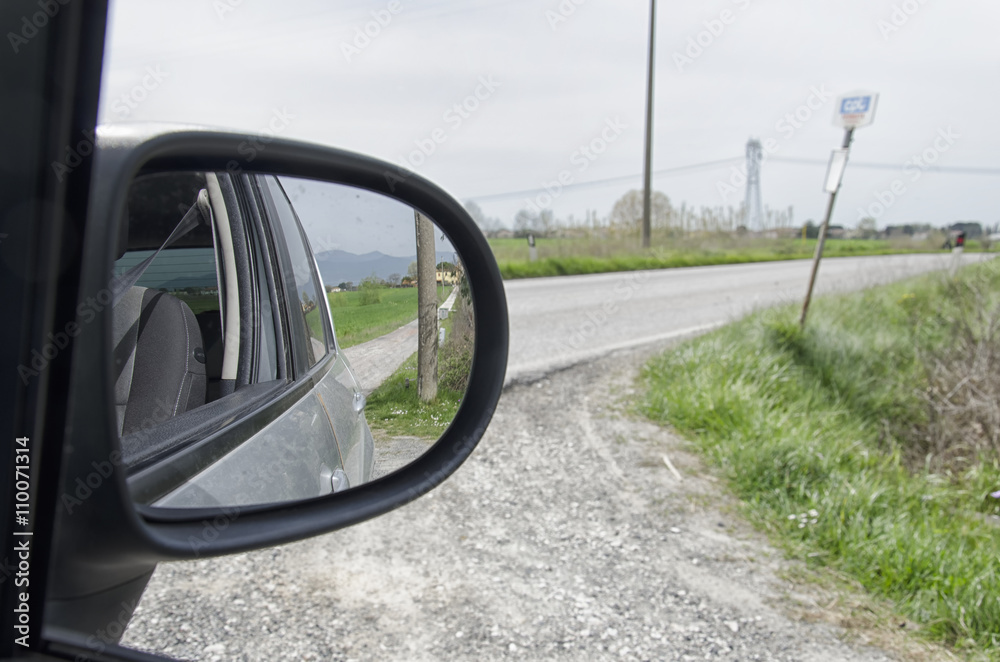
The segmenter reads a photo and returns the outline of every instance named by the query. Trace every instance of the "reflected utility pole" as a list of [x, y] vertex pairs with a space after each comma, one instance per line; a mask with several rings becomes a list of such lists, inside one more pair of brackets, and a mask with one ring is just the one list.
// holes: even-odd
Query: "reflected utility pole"
[[651, 243], [651, 171], [654, 75], [655, 32], [656, 18], [656, 0], [650, 0], [650, 26], [648, 60], [645, 136], [645, 151], [644, 176], [642, 234], [642, 248], [649, 248]]
[[437, 311], [438, 307], [436, 267], [435, 227], [429, 219], [415, 210], [418, 304], [418, 375], [417, 382], [419, 399], [424, 402], [433, 401], [437, 396], [438, 320]]

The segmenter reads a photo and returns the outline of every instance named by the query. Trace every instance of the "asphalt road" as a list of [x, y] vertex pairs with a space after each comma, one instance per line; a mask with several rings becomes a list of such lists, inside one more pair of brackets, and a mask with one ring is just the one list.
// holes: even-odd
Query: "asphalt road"
[[[758, 307], [803, 301], [812, 260], [792, 261], [533, 279], [506, 282], [511, 334], [507, 382], [529, 380], [557, 369], [591, 360], [612, 351], [695, 334], [740, 317]], [[939, 254], [823, 259], [817, 282], [817, 293], [854, 290], [935, 269], [946, 269], [958, 260], [966, 264], [986, 257], [978, 254], [955, 255], [943, 252]]]
[[[188, 659], [238, 660], [825, 660], [944, 659], [899, 637], [911, 624], [892, 622], [861, 598], [799, 579], [803, 571], [740, 521], [737, 508], [682, 440], [630, 413], [638, 367], [677, 337], [728, 320], [757, 306], [800, 298], [808, 266], [804, 262], [511, 282], [508, 287], [512, 322], [511, 382], [479, 447], [455, 475], [426, 497], [369, 522], [295, 544], [217, 559], [159, 565], [124, 639], [126, 645]], [[828, 261], [822, 267], [820, 289], [853, 288], [948, 264], [937, 256]], [[576, 362], [580, 364], [528, 382], [528, 378]], [[836, 625], [851, 622], [850, 633]]]

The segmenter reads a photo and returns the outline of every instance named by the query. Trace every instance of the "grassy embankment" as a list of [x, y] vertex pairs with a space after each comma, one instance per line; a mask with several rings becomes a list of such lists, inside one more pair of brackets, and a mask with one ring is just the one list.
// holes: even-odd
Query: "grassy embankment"
[[[742, 239], [733, 235], [719, 234], [687, 239], [653, 239], [653, 248], [644, 250], [639, 247], [637, 238], [624, 236], [537, 239], [538, 261], [529, 262], [529, 248], [525, 239], [489, 239], [504, 279], [715, 265], [812, 258], [817, 240], [785, 239]], [[941, 243], [937, 239], [915, 244], [907, 239], [898, 241], [876, 240], [827, 240], [824, 251], [826, 257], [864, 256], [938, 251]], [[982, 250], [978, 242], [968, 241], [966, 251]]]
[[1000, 443], [1000, 264], [993, 262], [961, 270], [956, 277], [929, 276], [846, 296], [821, 298], [814, 303], [805, 333], [799, 330], [796, 307], [765, 311], [673, 349], [646, 365], [642, 377], [648, 389], [642, 408], [651, 419], [674, 426], [722, 471], [752, 520], [795, 556], [849, 575], [918, 624], [926, 636], [978, 654], [994, 655], [1000, 640], [1000, 517]]
[[452, 421], [464, 396], [471, 367], [471, 356], [474, 338], [471, 311], [460, 295], [452, 314], [440, 323], [446, 331], [446, 340], [438, 355], [438, 390], [436, 399], [428, 403], [420, 401], [417, 396], [417, 354], [413, 355], [368, 397], [365, 412], [377, 441], [380, 436], [416, 436], [428, 440], [437, 440]]
[[[328, 293], [337, 339], [341, 347], [345, 348], [365, 342], [386, 334], [417, 318], [417, 288], [379, 288], [378, 293], [378, 302], [362, 304], [362, 291]], [[438, 287], [438, 300], [443, 302], [451, 291], [451, 287]]]

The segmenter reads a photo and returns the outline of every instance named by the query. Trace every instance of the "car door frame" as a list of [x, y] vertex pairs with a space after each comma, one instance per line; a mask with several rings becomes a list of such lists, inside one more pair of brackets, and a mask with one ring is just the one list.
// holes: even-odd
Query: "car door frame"
[[[275, 283], [281, 282], [279, 297], [288, 344], [291, 355], [291, 373], [295, 380], [312, 373], [317, 382], [316, 367], [334, 357], [338, 352], [330, 319], [328, 303], [322, 301], [325, 292], [320, 292], [321, 320], [323, 324], [325, 345], [327, 353], [312, 366], [306, 365], [308, 352], [303, 343], [302, 327], [291, 311], [291, 288], [285, 266], [294, 269], [293, 265], [284, 265], [283, 260], [289, 256], [285, 235], [279, 220], [272, 218], [265, 195], [271, 195], [264, 188], [263, 179], [271, 175], [245, 173], [240, 177], [244, 192], [255, 206], [254, 221], [271, 241], [273, 261], [271, 267]], [[312, 250], [293, 207], [294, 222], [310, 259], [308, 266], [312, 280], [322, 288], [322, 282], [316, 269]]]
[[[233, 195], [227, 202], [232, 235], [247, 243], [256, 241], [261, 254], [261, 263], [252, 255], [254, 247], [247, 245], [249, 280], [256, 280], [258, 269], [264, 272], [277, 324], [276, 333], [278, 379], [260, 384], [236, 384], [236, 391], [202, 408], [214, 412], [209, 419], [200, 414], [200, 426], [189, 431], [180, 430], [181, 443], [138, 469], [129, 479], [137, 499], [143, 503], [152, 502], [178, 488], [205, 468], [216, 465], [263, 432], [261, 424], [273, 422], [300, 403], [332, 369], [337, 357], [328, 308], [320, 301], [327, 353], [313, 365], [306, 367], [301, 328], [295, 329], [295, 318], [290, 307], [290, 287], [282, 265], [288, 257], [282, 230], [271, 218], [259, 184], [255, 180], [263, 175], [217, 173], [223, 193]], [[250, 326], [260, 313], [256, 294], [242, 282], [237, 284], [227, 283], [226, 288], [236, 285], [240, 292], [241, 324]], [[242, 370], [254, 360], [246, 354], [257, 352], [257, 337], [248, 332], [241, 334], [240, 362]], [[181, 427], [189, 417], [179, 417], [160, 427]], [[296, 228], [311, 254], [299, 221], [295, 218]], [[151, 516], [157, 514], [153, 509], [142, 507], [139, 511]], [[241, 390], [250, 394], [250, 398], [235, 397]], [[312, 278], [317, 278], [314, 265], [310, 264]]]
[[[79, 3], [48, 3], [46, 12], [36, 0], [9, 0], [0, 4], [0, 23], [16, 37], [0, 59], [0, 90], [5, 101], [0, 112], [0, 140], [4, 146], [0, 159], [5, 173], [0, 184], [0, 257], [0, 306], [11, 320], [0, 328], [0, 423], [3, 439], [0, 443], [12, 465], [18, 438], [30, 439], [29, 485], [31, 536], [16, 536], [13, 508], [16, 496], [14, 474], [5, 471], [0, 478], [0, 527], [4, 546], [0, 593], [0, 658], [42, 649], [50, 578], [48, 570], [54, 545], [55, 516], [68, 415], [66, 407], [73, 346], [56, 347], [53, 357], [32, 364], [32, 351], [47, 347], [46, 334], [59, 329], [73, 330], [77, 315], [79, 284], [93, 164], [94, 140], [108, 10], [107, 0]], [[9, 635], [20, 620], [15, 610], [24, 594], [30, 614], [26, 648]], [[17, 577], [21, 558], [13, 567], [8, 553], [27, 538], [31, 540], [27, 571]], [[36, 374], [19, 373], [21, 366]]]

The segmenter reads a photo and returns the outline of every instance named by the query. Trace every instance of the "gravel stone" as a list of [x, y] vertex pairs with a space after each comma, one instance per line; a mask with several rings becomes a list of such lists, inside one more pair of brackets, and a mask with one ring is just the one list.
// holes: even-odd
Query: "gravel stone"
[[[631, 350], [506, 389], [490, 428], [474, 454], [454, 476], [429, 495], [377, 519], [338, 532], [284, 546], [207, 560], [159, 565], [122, 642], [128, 646], [190, 660], [554, 660], [650, 660], [879, 661], [889, 659], [884, 652], [847, 643], [837, 627], [790, 618], [787, 582], [776, 577], [786, 562], [722, 504], [718, 484], [668, 431], [625, 413], [638, 367], [650, 353]], [[667, 453], [684, 480], [678, 480], [662, 460]]]

